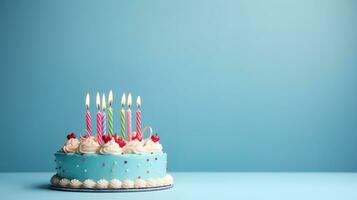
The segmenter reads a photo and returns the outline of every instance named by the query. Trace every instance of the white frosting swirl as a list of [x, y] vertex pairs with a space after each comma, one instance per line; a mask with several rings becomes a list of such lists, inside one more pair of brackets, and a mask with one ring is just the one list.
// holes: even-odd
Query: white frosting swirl
[[165, 185], [172, 185], [173, 183], [173, 177], [169, 174], [168, 174], [163, 178], [164, 184]]
[[60, 180], [61, 179], [57, 176], [55, 175], [53, 176], [52, 176], [51, 180], [51, 184], [55, 186], [59, 184]]
[[83, 187], [86, 188], [93, 188], [97, 185], [96, 184], [94, 181], [90, 179], [86, 179], [83, 183]]
[[146, 186], [146, 181], [141, 179], [136, 179], [136, 180], [134, 184], [134, 188], [145, 188]]
[[101, 146], [100, 150], [98, 151], [102, 154], [121, 154], [122, 152], [122, 148], [120, 148], [120, 147], [115, 141], [113, 137], [110, 141]]
[[157, 185], [157, 183], [155, 179], [150, 179], [146, 180], [146, 186], [149, 187], [156, 187]]
[[130, 180], [124, 180], [122, 183], [122, 187], [125, 188], [133, 188], [134, 186], [134, 182]]
[[120, 180], [116, 179], [112, 179], [109, 183], [109, 188], [121, 188], [122, 184], [122, 182]]
[[79, 140], [75, 138], [70, 138], [65, 144], [62, 148], [62, 150], [66, 153], [72, 153], [76, 152], [77, 149], [79, 145]]
[[144, 146], [145, 150], [148, 152], [162, 152], [163, 147], [162, 146], [159, 142], [153, 142], [150, 138], [146, 140]]
[[108, 188], [109, 182], [108, 181], [104, 179], [99, 179], [101, 180], [97, 181], [97, 183], [96, 187], [100, 189], [103, 189]]
[[145, 152], [145, 150], [143, 146], [143, 142], [141, 142], [138, 140], [133, 140], [129, 142], [125, 145], [124, 150], [124, 152], [130, 154], [140, 154]]
[[94, 137], [90, 137], [81, 142], [78, 148], [78, 151], [81, 153], [97, 153], [100, 147], [100, 145], [98, 143], [96, 138]]
[[163, 179], [159, 178], [157, 178], [156, 181], [156, 186], [163, 186], [164, 184], [164, 183]]
[[73, 188], [78, 188], [82, 186], [82, 182], [76, 179], [72, 179], [70, 182], [70, 186]]
[[59, 181], [59, 185], [65, 187], [69, 185], [70, 183], [70, 181], [68, 179], [64, 178], [63, 178]]

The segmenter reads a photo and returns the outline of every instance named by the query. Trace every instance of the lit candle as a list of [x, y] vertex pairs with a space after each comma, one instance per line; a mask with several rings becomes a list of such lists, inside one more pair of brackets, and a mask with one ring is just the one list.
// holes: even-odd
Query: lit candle
[[136, 133], [140, 135], [141, 135], [141, 109], [140, 111], [141, 103], [141, 97], [139, 96], [138, 95], [136, 103], [137, 107], [136, 116]]
[[96, 100], [96, 106], [98, 110], [96, 117], [97, 123], [97, 140], [100, 145], [102, 142], [102, 119], [100, 109], [100, 97], [99, 93], [97, 93]]
[[125, 136], [125, 112], [124, 105], [125, 107], [126, 98], [125, 93], [123, 93], [121, 101], [121, 105], [120, 118], [121, 136], [121, 138], [123, 139], [127, 138]]
[[89, 109], [90, 102], [90, 98], [88, 93], [87, 93], [85, 102], [86, 110], [86, 129], [88, 138], [90, 135], [91, 137], [91, 117]]
[[106, 101], [105, 94], [103, 94], [102, 97], [102, 127], [103, 125], [102, 130], [102, 135], [105, 135], [106, 133]]
[[128, 108], [126, 113], [127, 115], [127, 129], [128, 141], [131, 141], [131, 132], [132, 134], [131, 129], [131, 113], [130, 106], [131, 108], [132, 99], [131, 95], [129, 92], [127, 102]]
[[112, 107], [113, 95], [112, 91], [109, 92], [108, 101], [109, 106], [108, 111], [108, 122], [109, 134], [112, 135], [113, 133], [113, 114]]

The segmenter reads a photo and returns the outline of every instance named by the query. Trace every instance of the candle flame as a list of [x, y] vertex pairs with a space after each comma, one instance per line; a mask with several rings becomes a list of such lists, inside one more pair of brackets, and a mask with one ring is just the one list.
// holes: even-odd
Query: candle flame
[[138, 108], [142, 107], [141, 106], [141, 97], [139, 96], [138, 95], [136, 103]]
[[[103, 94], [102, 97], [102, 110], [105, 110], [106, 108], [106, 101], [105, 94]], [[109, 104], [110, 104], [110, 103], [109, 102]]]
[[98, 92], [97, 91], [96, 100], [96, 106], [98, 110], [100, 107], [100, 96]]
[[127, 104], [130, 109], [132, 102], [132, 97], [130, 92], [128, 95]]
[[123, 93], [121, 101], [121, 105], [122, 107], [125, 106], [126, 101], [126, 97], [125, 93]]
[[108, 98], [108, 103], [110, 107], [112, 104], [113, 98], [113, 94], [112, 90], [110, 90]]
[[87, 93], [85, 103], [86, 109], [89, 109], [90, 101], [89, 93]]

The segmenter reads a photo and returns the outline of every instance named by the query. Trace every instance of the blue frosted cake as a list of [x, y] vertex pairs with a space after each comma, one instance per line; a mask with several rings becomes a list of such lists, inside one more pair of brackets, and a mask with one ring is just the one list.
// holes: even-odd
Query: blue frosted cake
[[[107, 189], [155, 188], [163, 186], [169, 186], [173, 184], [173, 178], [167, 172], [167, 154], [163, 152], [163, 146], [159, 143], [160, 139], [149, 126], [141, 130], [141, 99], [139, 95], [137, 99], [136, 124], [136, 132], [131, 132], [131, 94], [129, 94], [127, 103], [128, 109], [124, 111], [125, 101], [125, 95], [124, 93], [121, 102], [122, 108], [120, 117], [121, 127], [120, 136], [113, 132], [112, 91], [109, 95], [108, 123], [109, 131], [106, 131], [106, 103], [104, 94], [103, 93], [102, 108], [100, 110], [100, 99], [97, 93], [96, 103], [98, 111], [96, 116], [97, 128], [96, 136], [91, 134], [91, 119], [89, 109], [89, 94], [87, 94], [86, 101], [86, 130], [87, 134], [78, 138], [74, 133], [68, 134], [65, 143], [61, 149], [55, 153], [56, 173], [51, 179], [51, 184], [56, 187], [80, 188], [101, 189]], [[146, 130], [150, 130], [149, 136], [145, 139], [143, 136]], [[127, 137], [125, 134], [125, 123], [127, 126]]]
[[166, 172], [167, 166], [167, 155], [162, 150], [162, 146], [159, 142], [159, 136], [153, 135], [146, 139], [134, 138], [128, 142], [115, 136], [103, 136], [103, 145], [99, 144], [96, 137], [89, 137], [78, 140], [73, 133], [67, 136], [68, 139], [61, 150], [55, 153], [56, 170], [57, 174], [52, 177], [51, 183], [56, 186], [76, 188], [96, 188], [100, 189], [111, 188], [115, 189], [120, 188], [142, 188], [164, 186], [173, 184], [173, 178]]

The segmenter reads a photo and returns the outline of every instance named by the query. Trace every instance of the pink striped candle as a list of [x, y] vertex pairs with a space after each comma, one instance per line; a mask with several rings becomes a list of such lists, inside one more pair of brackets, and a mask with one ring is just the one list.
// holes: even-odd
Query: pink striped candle
[[137, 103], [136, 101], [137, 106], [136, 117], [136, 133], [140, 135], [141, 136], [142, 136], [141, 131], [141, 109], [140, 111], [141, 103], [141, 98], [139, 95], [137, 98]]
[[105, 135], [106, 133], [106, 103], [105, 94], [103, 94], [102, 99], [102, 135]]
[[132, 132], [131, 121], [132, 117], [130, 108], [131, 106], [132, 101], [131, 94], [129, 93], [127, 101], [128, 109], [126, 113], [127, 115], [127, 127], [128, 141], [131, 141], [132, 135], [131, 136]]
[[97, 94], [96, 103], [98, 111], [97, 114], [96, 118], [97, 120], [97, 140], [100, 145], [102, 142], [102, 115], [100, 109], [100, 97], [98, 92]]
[[91, 116], [89, 111], [89, 107], [90, 101], [89, 95], [87, 92], [85, 104], [86, 106], [86, 128], [87, 136], [90, 137], [91, 135]]

